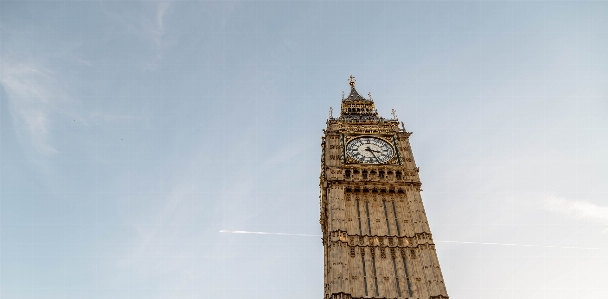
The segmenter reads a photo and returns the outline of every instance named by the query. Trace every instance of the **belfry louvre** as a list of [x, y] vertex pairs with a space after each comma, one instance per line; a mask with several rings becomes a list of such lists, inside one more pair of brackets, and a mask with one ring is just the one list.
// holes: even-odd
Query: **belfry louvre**
[[324, 299], [394, 298], [441, 299], [448, 297], [432, 237], [420, 194], [421, 184], [409, 141], [410, 133], [400, 126], [394, 111], [392, 120], [378, 116], [372, 97], [365, 98], [356, 91], [354, 77], [350, 76], [350, 94], [342, 99], [340, 116], [335, 118], [330, 114], [322, 140], [320, 221], [323, 233], [324, 257]]

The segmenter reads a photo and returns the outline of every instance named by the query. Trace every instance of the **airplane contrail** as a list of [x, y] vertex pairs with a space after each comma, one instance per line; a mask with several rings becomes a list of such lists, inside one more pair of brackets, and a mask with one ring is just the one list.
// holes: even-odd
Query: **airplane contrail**
[[[469, 244], [492, 245], [510, 246], [531, 247], [553, 248], [570, 249], [608, 249], [608, 248], [592, 247], [574, 247], [566, 246], [568, 247], [560, 246], [542, 245], [522, 244], [508, 243], [486, 242], [460, 241], [447, 241], [435, 240], [435, 242], [448, 243]], [[322, 235], [300, 234], [287, 233], [267, 232], [238, 231], [226, 230], [220, 230], [219, 233], [249, 234], [274, 235], [296, 236], [313, 237], [322, 237]]]
[[562, 246], [542, 245], [523, 244], [507, 243], [485, 242], [460, 241], [434, 241], [437, 242], [449, 243], [470, 244], [492, 245], [512, 246], [529, 247], [557, 248], [568, 249], [608, 249], [608, 248], [592, 247], [566, 247]]
[[260, 232], [242, 231], [220, 230], [219, 232], [221, 233], [225, 233], [244, 234], [252, 234], [271, 235], [277, 235], [296, 236], [315, 237], [322, 237], [322, 235], [299, 234], [286, 233], [266, 232]]

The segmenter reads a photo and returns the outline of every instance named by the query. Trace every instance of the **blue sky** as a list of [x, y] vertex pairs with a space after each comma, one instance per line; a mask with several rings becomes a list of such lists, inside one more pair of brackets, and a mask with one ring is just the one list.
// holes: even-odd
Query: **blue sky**
[[[341, 2], [307, 1], [297, 2], [1, 1], [0, 16], [0, 298], [244, 298], [321, 298], [323, 293], [322, 245], [320, 241], [318, 186], [321, 135], [331, 106], [335, 115], [351, 74], [355, 76], [360, 94], [371, 92], [381, 115], [388, 117], [393, 107], [412, 135], [411, 141], [423, 184], [423, 198], [450, 297], [456, 298], [604, 298], [608, 292], [608, 158], [608, 2]], [[220, 230], [301, 234], [313, 236], [220, 233]]]

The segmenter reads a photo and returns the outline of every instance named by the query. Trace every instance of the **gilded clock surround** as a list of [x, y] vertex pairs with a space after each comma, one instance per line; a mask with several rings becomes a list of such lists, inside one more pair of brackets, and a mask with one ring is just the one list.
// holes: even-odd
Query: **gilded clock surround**
[[392, 157], [386, 161], [379, 163], [362, 163], [365, 164], [400, 164], [400, 158], [399, 160], [398, 150], [395, 145], [396, 145], [394, 138], [394, 136], [390, 135], [343, 135], [343, 140], [342, 147], [344, 150], [343, 154], [344, 158], [344, 163], [353, 164], [358, 164], [362, 162], [355, 159], [350, 156], [346, 152], [347, 147], [350, 142], [356, 139], [368, 137], [379, 139], [385, 142], [390, 145], [393, 151]]
[[[393, 112], [393, 119], [386, 119], [379, 116], [371, 96], [364, 98], [355, 90], [355, 79], [351, 76], [351, 91], [347, 98], [343, 96], [340, 116], [335, 118], [330, 115], [322, 140], [322, 171], [320, 179], [321, 195], [321, 212], [320, 221], [323, 233], [325, 272], [324, 299], [398, 298], [403, 299], [442, 299], [448, 297], [432, 237], [420, 195], [421, 187], [418, 168], [415, 163], [409, 141], [411, 133], [406, 131]], [[394, 151], [393, 157], [384, 163], [361, 163], [351, 158], [345, 151], [346, 144], [354, 139], [365, 136], [379, 138], [391, 144]]]

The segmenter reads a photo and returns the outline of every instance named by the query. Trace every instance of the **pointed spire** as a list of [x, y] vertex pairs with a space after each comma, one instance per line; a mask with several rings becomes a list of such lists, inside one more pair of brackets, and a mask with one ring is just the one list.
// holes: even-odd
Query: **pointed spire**
[[350, 93], [347, 98], [343, 98], [343, 100], [352, 101], [358, 100], [359, 101], [364, 101], [368, 100], [366, 99], [359, 94], [358, 93], [355, 88], [355, 84], [356, 82], [355, 77], [351, 75], [349, 79], [349, 85], [351, 86], [351, 90]]
[[382, 118], [378, 116], [378, 113], [376, 109], [373, 101], [371, 97], [371, 92], [369, 95], [370, 99], [367, 99], [362, 96], [356, 91], [355, 86], [356, 81], [354, 76], [351, 75], [349, 79], [349, 84], [351, 88], [350, 94], [345, 98], [343, 94], [342, 101], [340, 119], [344, 119], [358, 121], [380, 120]]

